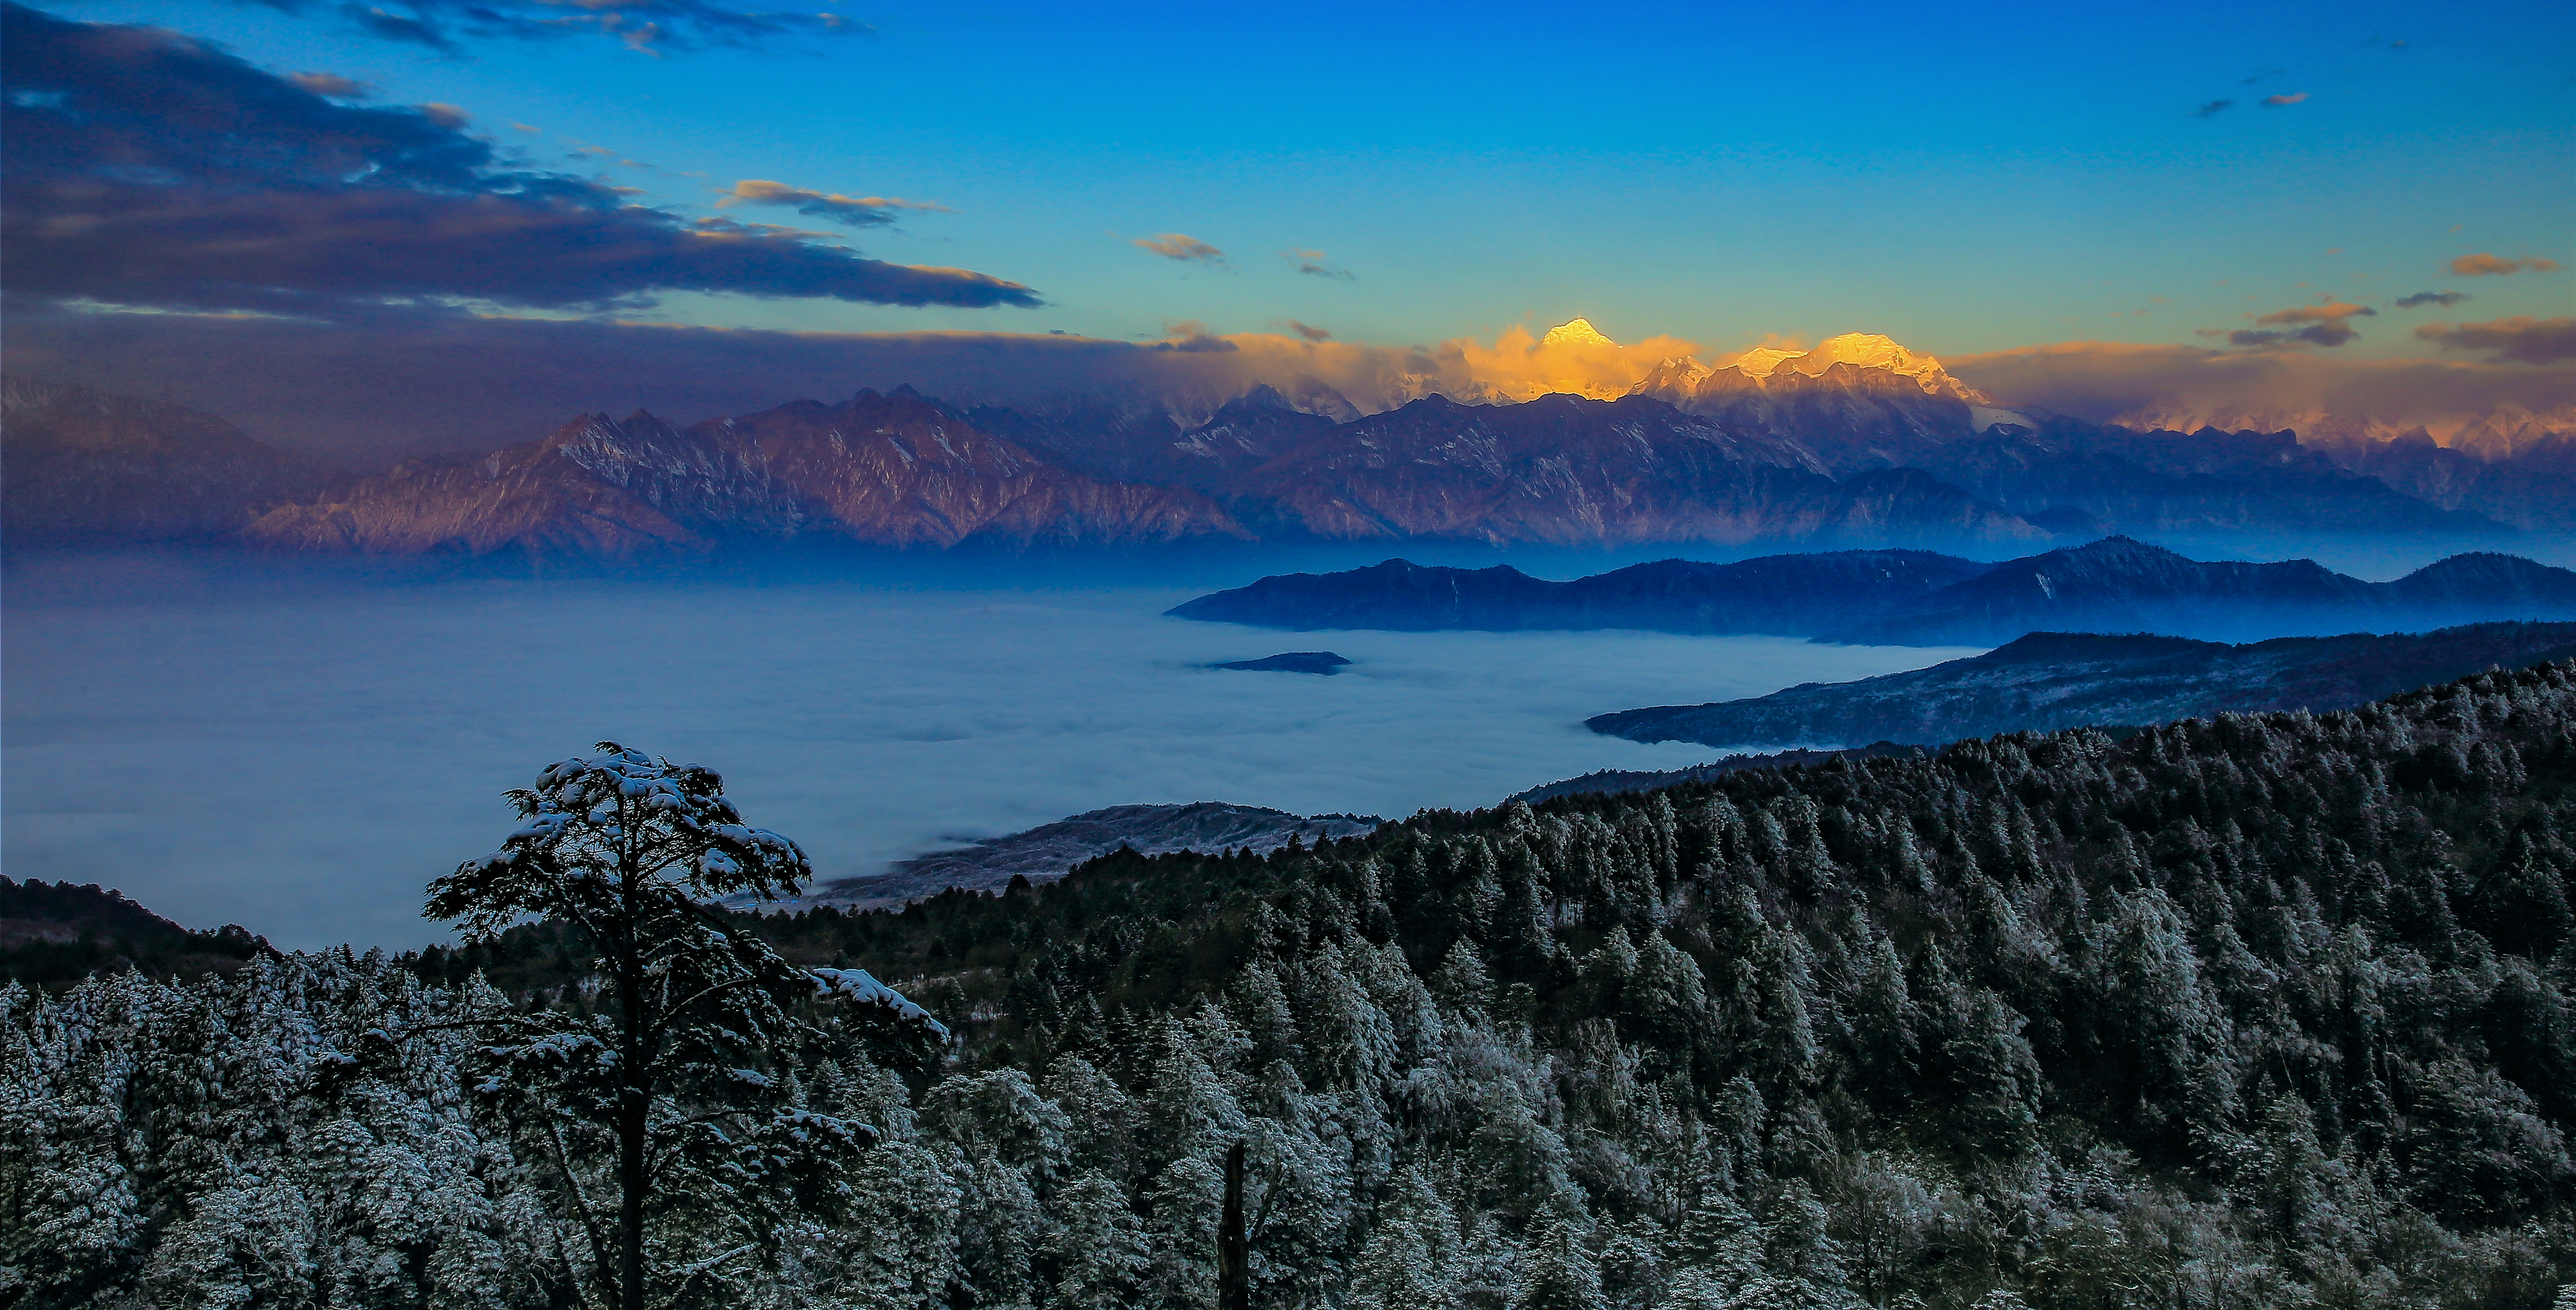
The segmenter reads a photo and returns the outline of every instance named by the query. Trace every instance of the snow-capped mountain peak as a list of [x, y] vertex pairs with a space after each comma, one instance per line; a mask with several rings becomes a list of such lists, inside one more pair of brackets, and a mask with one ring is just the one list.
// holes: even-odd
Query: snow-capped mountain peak
[[1617, 344], [1602, 334], [1585, 318], [1578, 317], [1549, 330], [1541, 340], [1541, 347], [1613, 347]]

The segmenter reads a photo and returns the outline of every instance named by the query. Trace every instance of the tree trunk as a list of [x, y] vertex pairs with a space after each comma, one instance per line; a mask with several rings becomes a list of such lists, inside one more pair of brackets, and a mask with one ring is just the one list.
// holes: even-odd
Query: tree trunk
[[1244, 1193], [1246, 1144], [1239, 1140], [1231, 1145], [1226, 1158], [1223, 1207], [1218, 1242], [1218, 1310], [1249, 1310], [1248, 1242], [1245, 1230]]
[[618, 1118], [620, 1206], [617, 1310], [644, 1310], [647, 1303], [644, 1246], [644, 1213], [648, 1187], [647, 1156], [651, 1081], [644, 977], [640, 959], [636, 884], [639, 879], [630, 856], [620, 856], [626, 922], [621, 927], [623, 954], [619, 961], [620, 1033], [620, 1098]]

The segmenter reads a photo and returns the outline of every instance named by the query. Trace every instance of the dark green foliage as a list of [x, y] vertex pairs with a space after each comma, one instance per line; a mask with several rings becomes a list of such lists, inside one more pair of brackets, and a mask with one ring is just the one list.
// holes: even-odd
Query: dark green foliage
[[148, 910], [119, 893], [96, 886], [0, 878], [0, 976], [38, 988], [59, 988], [98, 971], [132, 967], [154, 977], [192, 977], [239, 968], [243, 962], [272, 952], [265, 940], [234, 924], [218, 930], [190, 931]]

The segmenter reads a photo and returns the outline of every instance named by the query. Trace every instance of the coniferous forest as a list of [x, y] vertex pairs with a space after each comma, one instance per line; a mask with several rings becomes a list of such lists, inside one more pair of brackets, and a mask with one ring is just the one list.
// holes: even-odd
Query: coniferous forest
[[[2550, 1307], [2576, 1279], [2576, 930], [2576, 663], [2472, 678], [2349, 712], [2188, 720], [2116, 741], [2088, 730], [1963, 742], [1928, 758], [1849, 759], [1636, 793], [1418, 816], [1369, 837], [1266, 855], [1107, 856], [1052, 885], [937, 897], [892, 914], [717, 915], [700, 893], [777, 889], [803, 866], [792, 844], [741, 824], [712, 776], [625, 751], [558, 765], [518, 800], [526, 825], [433, 893], [470, 944], [409, 955], [252, 953], [240, 966], [0, 988], [0, 1304], [53, 1307], [1217, 1307], [1624, 1307]], [[574, 838], [594, 853], [661, 841], [679, 899], [585, 885]], [[1240, 1224], [1239, 1285], [1220, 1254]]]

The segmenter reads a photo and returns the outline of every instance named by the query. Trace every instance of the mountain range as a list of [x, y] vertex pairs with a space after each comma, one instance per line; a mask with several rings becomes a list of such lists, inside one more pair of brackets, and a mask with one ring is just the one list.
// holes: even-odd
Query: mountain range
[[1779, 555], [1721, 565], [1668, 559], [1565, 582], [1539, 579], [1507, 566], [1470, 569], [1418, 565], [1399, 559], [1339, 573], [1276, 575], [1190, 600], [1168, 612], [1177, 617], [1285, 629], [1486, 630], [1626, 628], [1689, 633], [1801, 636], [1838, 644], [1994, 645], [2036, 630], [2146, 631], [2225, 639], [2428, 627], [2496, 619], [2576, 618], [2576, 572], [2493, 552], [2455, 555], [2388, 583], [2372, 583], [2328, 570], [2312, 561], [2204, 563], [2130, 538], [2115, 537], [1991, 564], [1923, 551], [1885, 550]]
[[649, 413], [576, 415], [536, 439], [485, 453], [417, 459], [361, 477], [258, 443], [210, 414], [44, 382], [11, 381], [0, 439], [10, 541], [225, 539], [290, 552], [570, 556], [620, 560], [822, 540], [938, 550], [963, 545], [1140, 547], [1186, 542], [1444, 541], [1591, 549], [1661, 544], [1934, 547], [1992, 556], [2106, 534], [2338, 533], [2493, 543], [2576, 529], [2576, 434], [2528, 432], [2477, 454], [2420, 441], [2304, 446], [2291, 432], [2131, 431], [2011, 408], [1959, 383], [1932, 360], [1885, 338], [1851, 333], [1806, 352], [1756, 351], [1719, 370], [1675, 359], [1615, 400], [1556, 394], [1512, 404], [1466, 404], [1434, 394], [1370, 415], [1312, 378], [1258, 387], [1191, 421], [1141, 395], [1100, 397], [1041, 411], [946, 404], [905, 387], [678, 425]]
[[1595, 732], [1642, 742], [1687, 741], [1727, 747], [1834, 747], [1891, 741], [1932, 745], [2002, 733], [2111, 725], [2140, 726], [2234, 712], [2338, 710], [2494, 667], [2516, 669], [2576, 656], [2576, 623], [2495, 623], [2413, 634], [2282, 638], [2237, 646], [2165, 636], [2031, 633], [1983, 655], [1854, 682], [1799, 685], [1762, 697], [1698, 705], [1632, 709], [1585, 720]]

